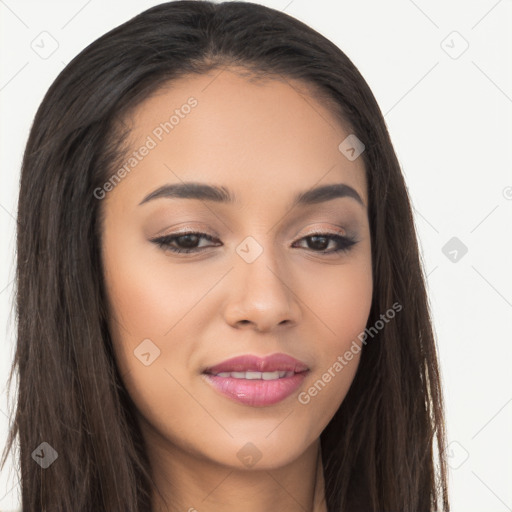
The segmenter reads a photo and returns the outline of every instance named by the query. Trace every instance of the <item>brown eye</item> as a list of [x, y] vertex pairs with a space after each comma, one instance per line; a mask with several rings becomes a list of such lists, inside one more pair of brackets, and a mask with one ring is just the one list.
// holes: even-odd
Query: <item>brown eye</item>
[[215, 239], [207, 234], [198, 232], [191, 232], [187, 233], [183, 233], [176, 235], [168, 235], [150, 240], [164, 250], [169, 250], [175, 253], [190, 253], [202, 251], [204, 248], [198, 247], [198, 243], [203, 239], [213, 242]]
[[[316, 233], [300, 239], [307, 241], [307, 248], [316, 252], [328, 254], [341, 252], [342, 251], [348, 251], [350, 247], [357, 243], [355, 239], [341, 235], [326, 233]], [[326, 250], [333, 241], [335, 248], [332, 250]]]

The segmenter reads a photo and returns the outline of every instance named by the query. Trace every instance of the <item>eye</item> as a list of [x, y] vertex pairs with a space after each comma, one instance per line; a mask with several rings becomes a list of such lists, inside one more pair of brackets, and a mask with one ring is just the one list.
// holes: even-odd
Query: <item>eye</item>
[[[352, 237], [329, 233], [312, 233], [298, 241], [307, 241], [308, 248], [312, 249], [315, 252], [322, 254], [330, 254], [349, 251], [351, 247], [358, 242]], [[330, 250], [326, 250], [331, 242], [334, 243], [335, 248]]]
[[[204, 233], [196, 232], [187, 232], [176, 235], [169, 235], [150, 240], [164, 250], [169, 250], [175, 253], [190, 253], [203, 251], [203, 249], [197, 247], [197, 243], [202, 239], [212, 241], [216, 240], [211, 236]], [[179, 245], [176, 247], [172, 244]]]
[[[213, 242], [217, 239], [205, 233], [197, 232], [186, 232], [174, 235], [168, 235], [149, 240], [153, 243], [157, 245], [164, 251], [170, 251], [174, 253], [200, 253], [213, 245], [208, 245], [201, 247], [197, 244], [202, 240]], [[331, 254], [349, 250], [357, 241], [353, 238], [336, 234], [335, 233], [312, 233], [298, 240], [298, 242], [307, 241], [307, 248], [317, 253], [324, 254]], [[330, 243], [334, 243], [335, 248], [330, 250], [328, 248]], [[222, 243], [218, 243], [217, 246]]]

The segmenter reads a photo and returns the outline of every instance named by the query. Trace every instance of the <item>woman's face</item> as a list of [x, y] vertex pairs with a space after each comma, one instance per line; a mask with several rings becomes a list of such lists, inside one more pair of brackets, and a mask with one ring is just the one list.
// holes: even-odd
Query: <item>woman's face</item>
[[[139, 105], [132, 117], [131, 149], [116, 174], [97, 194], [105, 211], [102, 245], [105, 277], [116, 360], [127, 389], [138, 410], [141, 427], [149, 444], [167, 452], [233, 467], [275, 468], [295, 460], [316, 440], [342, 402], [355, 375], [360, 356], [358, 335], [365, 329], [372, 297], [371, 245], [367, 214], [368, 200], [364, 164], [342, 143], [348, 136], [328, 109], [306, 94], [297, 82], [270, 81], [253, 83], [231, 71], [216, 72], [181, 79]], [[191, 182], [222, 189], [197, 196], [201, 189], [189, 187], [185, 198], [169, 187]], [[302, 364], [279, 357], [266, 361], [246, 359], [219, 368], [218, 364], [238, 356], [264, 357], [285, 354]], [[339, 184], [338, 193], [311, 194], [315, 188]], [[293, 204], [300, 194], [307, 194], [302, 202]], [[201, 233], [183, 237], [183, 232]], [[192, 251], [176, 253], [173, 248]]]

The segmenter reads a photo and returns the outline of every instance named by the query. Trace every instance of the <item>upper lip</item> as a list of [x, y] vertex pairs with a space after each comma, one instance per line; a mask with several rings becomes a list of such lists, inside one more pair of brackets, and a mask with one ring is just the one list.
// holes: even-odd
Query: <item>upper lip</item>
[[243, 355], [226, 360], [216, 365], [206, 368], [203, 373], [216, 374], [223, 372], [241, 372], [252, 371], [263, 372], [286, 371], [291, 371], [298, 373], [308, 370], [308, 366], [304, 363], [286, 354], [278, 353], [262, 357], [251, 355]]

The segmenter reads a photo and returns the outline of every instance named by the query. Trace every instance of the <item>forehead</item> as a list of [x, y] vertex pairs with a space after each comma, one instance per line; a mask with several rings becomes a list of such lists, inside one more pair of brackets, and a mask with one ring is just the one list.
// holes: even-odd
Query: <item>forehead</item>
[[[239, 202], [252, 198], [277, 197], [280, 192], [291, 196], [308, 188], [324, 184], [343, 182], [356, 189], [367, 205], [366, 175], [362, 158], [351, 161], [340, 151], [339, 146], [350, 134], [328, 105], [316, 99], [307, 85], [289, 78], [254, 80], [227, 68], [200, 75], [190, 75], [173, 81], [137, 106], [125, 122], [132, 129], [128, 140], [129, 148], [125, 164], [132, 155], [132, 169], [117, 191], [142, 197], [156, 187], [169, 183], [184, 181], [206, 182], [226, 186], [233, 191]], [[143, 157], [132, 154], [145, 146], [149, 148]]]

